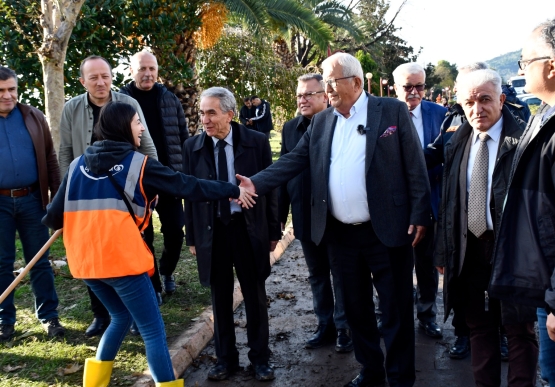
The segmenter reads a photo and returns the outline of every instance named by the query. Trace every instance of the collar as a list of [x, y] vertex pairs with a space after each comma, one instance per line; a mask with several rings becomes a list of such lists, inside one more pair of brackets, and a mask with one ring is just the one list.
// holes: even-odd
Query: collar
[[543, 114], [542, 119], [542, 123], [546, 122], [549, 118], [555, 114], [555, 106], [554, 106], [550, 108]]
[[411, 112], [412, 114], [416, 119], [420, 119], [422, 116], [422, 104], [421, 102], [418, 106], [411, 111], [409, 111], [409, 115]]
[[[487, 133], [494, 142], [498, 143], [500, 138], [503, 125], [503, 117], [501, 116], [499, 120], [487, 131]], [[473, 143], [475, 143], [478, 139], [478, 134], [482, 132], [476, 129], [473, 129], [473, 133], [474, 137]]]
[[[232, 134], [233, 130], [232, 126], [230, 124], [230, 130], [227, 136], [223, 139], [226, 143], [232, 147], [233, 147], [233, 138]], [[215, 148], [219, 140], [215, 137], [212, 137], [213, 143]]]
[[[354, 116], [357, 112], [363, 111], [362, 110], [367, 108], [368, 101], [368, 97], [364, 91], [363, 91], [355, 103], [350, 109], [349, 114], [350, 114], [349, 118], [350, 117]], [[334, 108], [333, 113], [336, 116], [346, 118]]]
[[15, 114], [16, 111], [19, 110], [18, 106], [19, 102], [16, 102], [14, 109], [13, 109], [8, 113], [6, 117], [0, 116], [1, 117], [6, 119], [10, 118], [13, 114]]
[[[90, 96], [88, 91], [87, 91], [82, 95], [84, 95], [85, 105], [87, 108], [91, 105], [98, 106], [91, 102], [90, 100]], [[110, 98], [108, 102], [113, 100], [113, 90], [110, 90]]]

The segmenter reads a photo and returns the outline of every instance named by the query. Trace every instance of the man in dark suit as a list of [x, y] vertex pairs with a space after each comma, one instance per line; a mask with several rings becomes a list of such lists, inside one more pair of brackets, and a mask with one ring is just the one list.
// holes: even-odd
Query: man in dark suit
[[[310, 180], [310, 169], [306, 169], [301, 173], [292, 179], [280, 188], [279, 217], [283, 227], [288, 217], [290, 204], [293, 221], [295, 237], [300, 241], [309, 273], [309, 280], [312, 290], [314, 310], [318, 320], [318, 326], [313, 336], [306, 342], [305, 347], [309, 349], [318, 348], [331, 341], [336, 341], [336, 352], [350, 352], [353, 348], [352, 341], [349, 335], [343, 302], [343, 296], [336, 267], [330, 268], [326, 243], [318, 245], [311, 241], [310, 202], [311, 193]], [[297, 95], [297, 105], [300, 115], [285, 123], [282, 132], [282, 140], [281, 157], [293, 150], [306, 131], [314, 115], [328, 108], [328, 101], [325, 93], [323, 79], [320, 74], [307, 74], [298, 78]], [[330, 270], [333, 277], [333, 292], [330, 277]]]
[[[356, 358], [363, 365], [360, 374], [345, 386], [376, 386], [385, 383], [386, 375], [390, 386], [413, 386], [415, 379], [415, 368], [412, 272], [413, 265], [411, 245], [415, 246], [424, 236], [430, 213], [430, 190], [423, 155], [415, 129], [405, 104], [393, 98], [376, 98], [363, 91], [363, 72], [359, 61], [349, 54], [337, 53], [325, 60], [322, 65], [327, 95], [332, 107], [314, 116], [310, 126], [294, 150], [281, 158], [272, 166], [249, 179], [239, 175], [242, 185], [251, 190], [263, 194], [284, 183], [306, 168], [311, 168], [311, 236], [314, 243], [327, 242], [332, 265], [339, 264], [347, 318], [352, 334]], [[373, 284], [379, 293], [383, 316], [383, 332], [387, 355], [385, 366], [372, 298]]]
[[[192, 254], [197, 256], [200, 283], [211, 288], [217, 363], [209, 372], [208, 378], [214, 380], [224, 380], [239, 367], [239, 355], [235, 345], [235, 337], [233, 313], [234, 267], [240, 284], [245, 303], [247, 318], [248, 355], [258, 380], [274, 380], [274, 372], [269, 366], [270, 351], [268, 346], [269, 332], [265, 281], [270, 273], [269, 251], [273, 251], [280, 237], [280, 229], [277, 214], [277, 192], [269, 191], [264, 195], [259, 195], [255, 208], [243, 209], [236, 203], [225, 200], [217, 202], [185, 202], [186, 243]], [[262, 135], [232, 121], [236, 107], [235, 98], [229, 90], [219, 87], [213, 87], [201, 93], [200, 108], [204, 132], [187, 140], [183, 152], [184, 173], [203, 179], [227, 181], [237, 183], [235, 173], [251, 176], [272, 164], [272, 159], [269, 141]]]
[[[436, 300], [439, 278], [437, 270], [433, 264], [433, 247], [435, 223], [438, 216], [438, 209], [440, 198], [442, 168], [439, 166], [428, 171], [428, 175], [431, 189], [431, 209], [430, 216], [433, 226], [429, 228], [423, 240], [414, 249], [415, 269], [417, 281], [417, 298], [416, 303], [419, 326], [428, 336], [438, 338], [442, 336], [441, 328], [437, 325], [436, 320], [437, 309]], [[441, 125], [447, 113], [447, 109], [433, 102], [422, 101], [424, 94], [426, 74], [422, 66], [416, 63], [406, 63], [397, 67], [393, 72], [394, 86], [398, 99], [406, 103], [418, 135], [423, 150], [439, 135]]]
[[252, 105], [255, 113], [251, 116], [250, 123], [258, 131], [264, 133], [269, 140], [271, 130], [273, 130], [273, 123], [272, 116], [270, 108], [270, 103], [262, 99], [255, 95], [254, 94], [251, 98]]
[[494, 71], [487, 69], [470, 72], [457, 81], [457, 95], [468, 121], [462, 124], [444, 145], [445, 169], [436, 248], [434, 260], [439, 270], [444, 276], [444, 292], [445, 314], [447, 318], [453, 305], [462, 305], [467, 325], [470, 330], [471, 353], [474, 378], [477, 386], [499, 386], [501, 382], [501, 358], [499, 348], [499, 327], [501, 320], [507, 334], [509, 346], [509, 369], [508, 380], [510, 386], [535, 386], [538, 348], [534, 330], [535, 308], [530, 306], [521, 306], [508, 302], [503, 304], [488, 295], [488, 286], [492, 271], [491, 261], [495, 237], [502, 213], [511, 167], [517, 144], [525, 124], [515, 118], [503, 104], [505, 97], [501, 91], [501, 77]]

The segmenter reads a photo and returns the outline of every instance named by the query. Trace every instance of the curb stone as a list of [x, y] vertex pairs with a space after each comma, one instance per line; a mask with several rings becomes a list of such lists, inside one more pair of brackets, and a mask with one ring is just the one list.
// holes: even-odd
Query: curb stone
[[[177, 337], [172, 343], [169, 349], [175, 376], [181, 376], [212, 338], [214, 333], [212, 307], [208, 306], [200, 315], [194, 325]], [[280, 259], [283, 253], [289, 245], [295, 238], [293, 232], [292, 222], [290, 222], [285, 229], [282, 239], [278, 243], [274, 251], [270, 253], [270, 262], [271, 266]], [[150, 387], [155, 385], [148, 369], [134, 384], [133, 387]], [[233, 299], [233, 311], [237, 308], [243, 300], [243, 298], [238, 280], [235, 279]]]

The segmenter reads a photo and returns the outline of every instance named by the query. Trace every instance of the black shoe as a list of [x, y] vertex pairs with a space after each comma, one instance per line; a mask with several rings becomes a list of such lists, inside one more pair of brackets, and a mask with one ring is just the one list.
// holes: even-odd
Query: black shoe
[[371, 380], [370, 379], [370, 378], [365, 376], [361, 374], [358, 374], [357, 377], [345, 385], [344, 387], [385, 387], [386, 383], [385, 379], [376, 382]]
[[267, 381], [275, 379], [274, 370], [267, 364], [256, 364], [258, 365], [253, 365], [253, 367], [255, 374], [255, 378], [260, 381]]
[[335, 336], [336, 334], [334, 326], [324, 325], [319, 325], [313, 335], [305, 344], [305, 348], [310, 349], [314, 349], [319, 348], [326, 344], [331, 343], [335, 340]]
[[223, 362], [218, 362], [215, 366], [210, 369], [208, 373], [207, 378], [211, 380], [216, 380], [218, 381], [227, 379], [231, 375], [239, 369], [239, 366], [237, 365], [230, 366]]
[[508, 363], [509, 357], [508, 340], [506, 335], [501, 333], [500, 338], [500, 352], [501, 360]]
[[4, 324], [0, 324], [0, 342], [5, 342], [10, 340], [13, 336], [15, 332], [14, 325]]
[[453, 359], [462, 359], [466, 357], [470, 352], [470, 341], [468, 336], [456, 336], [455, 342], [449, 351], [449, 357]]
[[53, 319], [46, 320], [42, 325], [49, 337], [63, 337], [65, 333], [65, 329], [60, 323], [58, 318], [51, 318]]
[[85, 336], [89, 337], [93, 337], [101, 334], [106, 330], [110, 323], [110, 318], [105, 318], [95, 317], [92, 322], [90, 326], [86, 329], [85, 334]]
[[431, 337], [436, 338], [441, 338], [442, 336], [442, 332], [440, 327], [434, 322], [429, 322], [425, 323], [421, 321], [419, 321], [419, 327], [424, 330], [425, 334]]
[[164, 289], [165, 293], [169, 295], [173, 294], [176, 290], [175, 276], [171, 275], [161, 275], [162, 284]]
[[351, 338], [347, 329], [338, 329], [337, 332], [336, 346], [335, 347], [336, 352], [340, 353], [344, 353], [351, 352], [353, 349], [353, 343]]
[[140, 333], [136, 324], [134, 320], [132, 323], [129, 331], [131, 335], [135, 336], [139, 336], [140, 334]]

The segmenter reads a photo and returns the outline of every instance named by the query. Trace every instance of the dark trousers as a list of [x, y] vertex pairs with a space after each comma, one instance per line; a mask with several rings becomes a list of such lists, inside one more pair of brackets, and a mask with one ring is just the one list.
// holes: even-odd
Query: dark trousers
[[234, 286], [233, 266], [239, 281], [244, 299], [247, 319], [247, 335], [249, 350], [248, 356], [252, 364], [268, 363], [270, 351], [268, 346], [269, 338], [269, 329], [265, 283], [265, 278], [258, 278], [255, 259], [243, 216], [234, 215], [234, 219], [226, 226], [217, 218], [214, 223], [214, 233], [211, 266], [211, 284], [212, 304], [214, 315], [214, 334], [216, 354], [218, 361], [231, 365], [237, 365], [239, 360], [236, 345], [235, 328], [233, 314], [233, 297]]
[[[412, 386], [415, 381], [415, 345], [413, 307], [412, 271], [413, 265], [411, 246], [407, 245], [401, 247], [389, 248], [382, 244], [376, 235], [370, 221], [360, 225], [346, 225], [328, 215], [325, 237], [329, 247], [330, 259], [341, 268], [341, 276], [347, 320], [351, 329], [356, 359], [363, 367], [361, 372], [372, 382], [378, 383], [387, 377], [390, 386]], [[380, 347], [380, 335], [377, 326], [371, 287], [374, 285], [380, 298], [380, 306], [382, 313], [383, 335], [387, 355], [384, 368], [384, 355]]]
[[[182, 199], [171, 196], [163, 195], [159, 195], [159, 199], [155, 209], [159, 215], [164, 242], [164, 246], [160, 260], [159, 273], [168, 276], [173, 274], [179, 260], [184, 238], [183, 226], [184, 228], [184, 216], [183, 203]], [[153, 223], [152, 220], [144, 233], [145, 241], [155, 257], [155, 250], [153, 245], [154, 235]], [[154, 280], [160, 282], [158, 273], [155, 273], [153, 284], [154, 288], [158, 291]]]
[[[312, 292], [313, 298], [313, 307], [318, 320], [318, 325], [333, 325], [338, 329], [349, 329], [344, 309], [344, 304], [339, 269], [335, 266], [331, 268], [326, 244], [323, 241], [319, 246], [311, 241], [301, 241], [302, 247], [309, 273], [308, 277]], [[332, 289], [332, 281], [330, 278], [330, 272], [333, 278], [333, 292]]]
[[[501, 363], [499, 345], [499, 329], [501, 321], [501, 304], [498, 300], [486, 297], [491, 271], [490, 259], [493, 247], [493, 240], [479, 240], [468, 230], [467, 250], [460, 278], [465, 296], [464, 310], [466, 315], [466, 322], [470, 330], [472, 365], [476, 387], [499, 387], [501, 383]], [[509, 364], [508, 387], [531, 387], [535, 386], [538, 352], [538, 345], [536, 340], [533, 322], [510, 325], [504, 325], [509, 345]]]
[[425, 236], [414, 249], [413, 247], [415, 266], [415, 272], [417, 280], [417, 299], [416, 303], [417, 317], [421, 322], [427, 323], [436, 321], [437, 309], [436, 301], [439, 279], [439, 274], [433, 263], [433, 246], [435, 225], [429, 228]]

